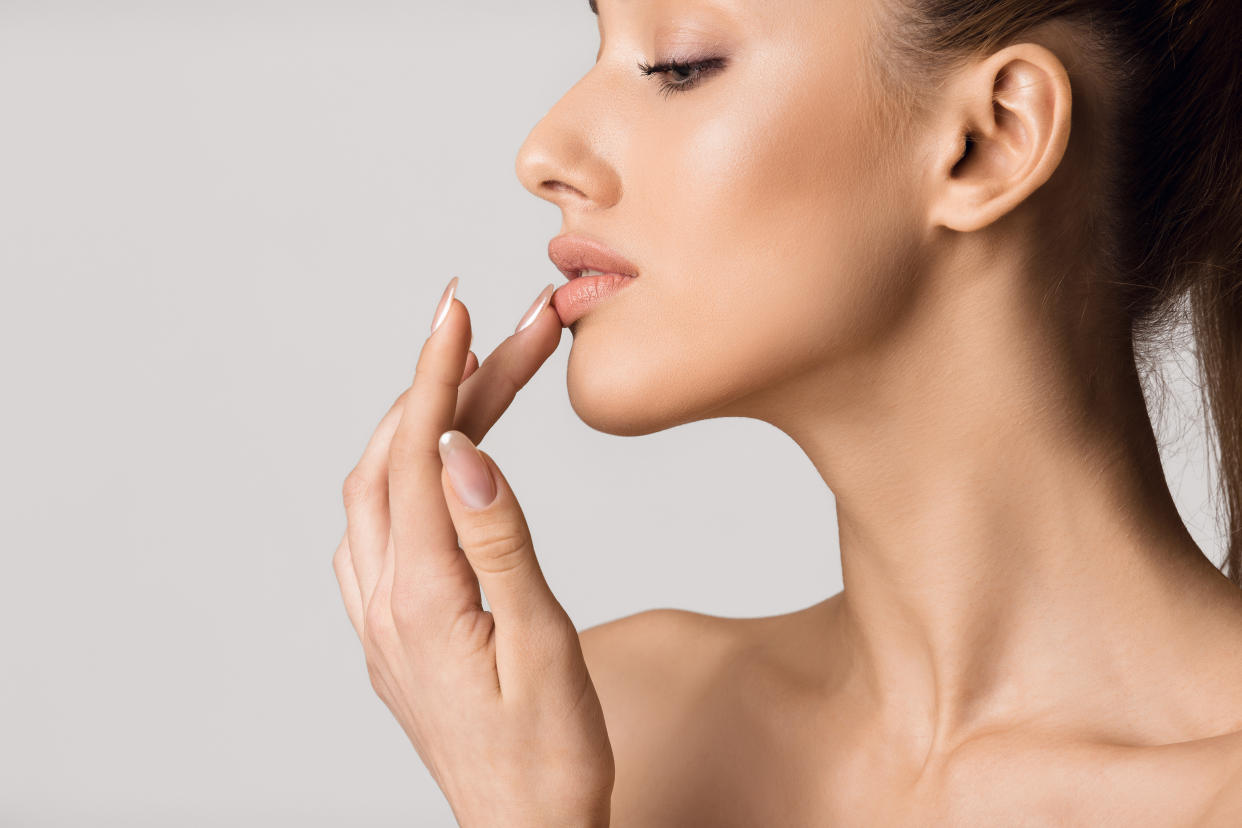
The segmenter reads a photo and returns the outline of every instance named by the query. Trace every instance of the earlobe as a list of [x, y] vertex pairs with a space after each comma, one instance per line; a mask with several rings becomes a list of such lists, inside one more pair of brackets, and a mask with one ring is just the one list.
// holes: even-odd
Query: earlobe
[[933, 224], [965, 233], [986, 227], [1016, 207], [1051, 177], [1065, 155], [1070, 131], [1072, 103], [1071, 85], [1064, 64], [1052, 51], [1038, 44], [1026, 42], [1003, 48], [984, 61], [963, 71], [946, 100], [953, 102], [941, 122], [944, 133], [943, 145], [949, 148], [936, 171], [936, 187], [930, 218]]

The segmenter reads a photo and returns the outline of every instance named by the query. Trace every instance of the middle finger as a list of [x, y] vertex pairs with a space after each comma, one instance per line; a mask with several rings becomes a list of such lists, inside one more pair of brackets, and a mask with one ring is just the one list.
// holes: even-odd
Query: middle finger
[[468, 311], [454, 296], [459, 277], [452, 278], [435, 313], [441, 324], [426, 339], [419, 356], [414, 380], [408, 391], [389, 451], [389, 498], [390, 530], [395, 555], [393, 575], [394, 583], [424, 583], [428, 574], [444, 574], [459, 570], [462, 564], [455, 527], [444, 500], [441, 478], [442, 463], [438, 446], [439, 436], [453, 427], [459, 389], [471, 338], [471, 325]]

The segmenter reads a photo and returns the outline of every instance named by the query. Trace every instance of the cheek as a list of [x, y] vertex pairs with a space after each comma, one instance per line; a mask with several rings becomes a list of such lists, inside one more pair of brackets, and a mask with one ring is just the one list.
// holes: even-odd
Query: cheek
[[[728, 87], [729, 101], [694, 92], [660, 101], [659, 115], [636, 120], [625, 156], [625, 225], [649, 262], [648, 278], [625, 299], [585, 320], [570, 357], [570, 399], [580, 417], [606, 433], [640, 434], [685, 422], [788, 375], [821, 364], [882, 333], [902, 291], [902, 261], [916, 239], [915, 206], [891, 146], [874, 122], [860, 85], [836, 83], [835, 78], [856, 76], [857, 67], [808, 64], [806, 57], [784, 55]], [[817, 77], [817, 83], [788, 84], [796, 77]]]
[[[896, 265], [913, 239], [913, 199], [903, 194], [891, 147], [875, 122], [866, 93], [856, 84], [834, 82], [836, 78], [857, 76], [857, 67], [818, 65], [791, 59], [763, 67], [762, 76], [731, 86], [731, 107], [702, 105], [712, 113], [694, 121], [693, 129], [660, 157], [658, 178], [648, 179], [642, 203], [652, 205], [652, 227], [643, 239], [654, 242], [658, 284], [651, 285], [663, 301], [653, 311], [677, 314], [681, 349], [715, 388], [723, 381], [754, 383], [754, 373], [794, 368], [864, 340], [883, 327], [903, 270]], [[819, 78], [782, 86], [778, 78]]]

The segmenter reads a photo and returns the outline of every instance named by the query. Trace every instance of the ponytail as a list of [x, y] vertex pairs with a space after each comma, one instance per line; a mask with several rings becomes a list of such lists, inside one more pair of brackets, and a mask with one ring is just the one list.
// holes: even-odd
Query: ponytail
[[1152, 308], [1135, 301], [1130, 308], [1136, 337], [1151, 337], [1169, 322], [1164, 311], [1184, 296], [1188, 300], [1206, 429], [1215, 447], [1218, 475], [1217, 512], [1226, 530], [1222, 569], [1232, 582], [1242, 587], [1242, 11], [1233, 0], [1159, 0], [1143, 18], [1138, 42], [1154, 45], [1138, 107], [1127, 131], [1133, 138], [1129, 169], [1134, 171], [1130, 190], [1136, 209], [1132, 250], [1142, 252], [1128, 266], [1139, 283], [1154, 286]]

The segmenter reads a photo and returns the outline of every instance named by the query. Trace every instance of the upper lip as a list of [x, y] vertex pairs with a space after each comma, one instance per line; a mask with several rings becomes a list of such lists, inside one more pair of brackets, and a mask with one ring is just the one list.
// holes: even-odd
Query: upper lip
[[618, 274], [634, 277], [638, 275], [637, 267], [601, 242], [578, 235], [565, 234], [553, 238], [548, 244], [548, 256], [560, 271], [570, 280], [579, 277], [582, 271], [589, 269], [598, 270], [606, 274]]

